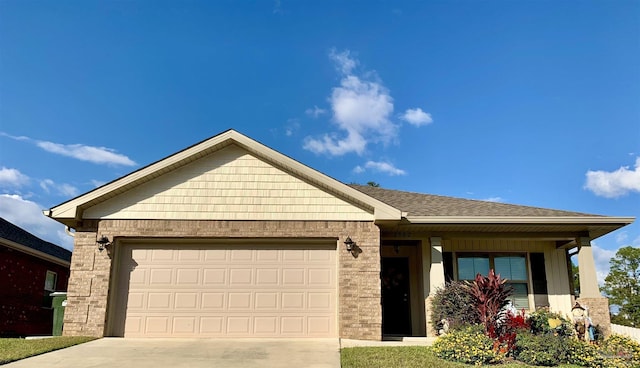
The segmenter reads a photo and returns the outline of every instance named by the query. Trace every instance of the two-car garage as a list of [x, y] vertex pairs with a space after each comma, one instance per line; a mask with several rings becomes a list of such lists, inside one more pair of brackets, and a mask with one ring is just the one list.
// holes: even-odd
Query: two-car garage
[[114, 308], [109, 314], [112, 318], [109, 324], [112, 335], [130, 337], [337, 337], [337, 265], [335, 240], [311, 241], [263, 241], [248, 240], [193, 242], [182, 240], [169, 240], [150, 243], [139, 241], [123, 242], [118, 246], [116, 268], [117, 276], [111, 296]]

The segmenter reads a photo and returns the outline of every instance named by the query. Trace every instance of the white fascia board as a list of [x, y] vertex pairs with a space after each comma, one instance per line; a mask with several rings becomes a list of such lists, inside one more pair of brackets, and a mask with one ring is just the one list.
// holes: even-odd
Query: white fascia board
[[586, 224], [630, 224], [634, 222], [635, 217], [575, 216], [576, 217], [568, 216], [564, 217], [522, 216], [515, 217], [509, 216], [408, 216], [407, 220], [414, 224]]

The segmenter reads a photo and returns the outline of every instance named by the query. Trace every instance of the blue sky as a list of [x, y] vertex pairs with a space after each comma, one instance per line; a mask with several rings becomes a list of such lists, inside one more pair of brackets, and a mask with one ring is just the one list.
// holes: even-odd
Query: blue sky
[[[43, 238], [70, 248], [73, 244], [61, 226], [42, 216], [40, 212], [231, 127], [305, 164], [346, 183], [375, 181], [387, 188], [617, 216], [640, 216], [640, 1], [560, 1], [255, 1], [251, 2], [167, 1], [0, 1], [0, 215]], [[640, 225], [636, 223], [595, 241], [596, 259], [601, 279], [606, 273], [609, 259], [621, 245], [640, 246]]]

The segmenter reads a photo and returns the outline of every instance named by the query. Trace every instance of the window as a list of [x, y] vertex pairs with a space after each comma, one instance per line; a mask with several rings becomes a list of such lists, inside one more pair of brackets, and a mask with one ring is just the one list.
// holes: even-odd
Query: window
[[44, 289], [47, 291], [55, 291], [56, 287], [57, 279], [57, 275], [55, 272], [51, 271], [47, 271], [45, 281]]
[[52, 271], [47, 271], [45, 279], [43, 301], [43, 307], [48, 308], [52, 308], [52, 297], [49, 295], [56, 290], [57, 278], [57, 273]]
[[519, 309], [524, 308], [529, 309], [528, 291], [529, 289], [528, 284], [526, 254], [497, 254], [493, 255], [487, 254], [458, 254], [457, 256], [457, 262], [458, 280], [473, 280], [478, 273], [484, 276], [488, 275], [490, 269], [494, 269], [496, 274], [500, 274], [502, 278], [508, 279], [508, 284], [513, 287], [512, 302], [514, 306]]

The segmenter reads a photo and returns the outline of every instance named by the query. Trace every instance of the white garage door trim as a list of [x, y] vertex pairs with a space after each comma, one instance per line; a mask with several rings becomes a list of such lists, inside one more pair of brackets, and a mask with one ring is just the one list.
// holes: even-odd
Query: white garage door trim
[[212, 240], [205, 243], [180, 240], [130, 241], [119, 245], [118, 256], [117, 306], [112, 330], [117, 335], [128, 337], [337, 337], [337, 243], [336, 239], [308, 240]]

